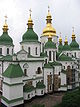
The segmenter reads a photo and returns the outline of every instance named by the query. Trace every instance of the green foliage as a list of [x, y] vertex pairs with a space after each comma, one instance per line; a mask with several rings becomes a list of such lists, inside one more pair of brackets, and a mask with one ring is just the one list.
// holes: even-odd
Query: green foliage
[[45, 107], [45, 105], [43, 104], [36, 104], [32, 105], [32, 107]]
[[59, 105], [52, 106], [55, 107], [62, 107], [61, 104], [57, 104]]
[[62, 107], [80, 107], [80, 89], [78, 90], [77, 90], [70, 92], [66, 93], [62, 99]]
[[80, 107], [80, 88], [77, 89], [73, 91], [69, 92], [68, 92], [64, 95], [62, 99], [62, 103], [55, 106], [53, 107]]

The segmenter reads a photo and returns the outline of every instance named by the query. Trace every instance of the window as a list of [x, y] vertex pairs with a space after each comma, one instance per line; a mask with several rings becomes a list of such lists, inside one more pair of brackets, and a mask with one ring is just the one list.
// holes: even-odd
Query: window
[[24, 69], [24, 76], [27, 76], [27, 69]]
[[40, 81], [43, 83], [43, 80]]
[[65, 70], [65, 65], [64, 68]]
[[30, 94], [28, 94], [28, 98], [30, 98]]
[[74, 57], [76, 57], [76, 51], [74, 54]]
[[59, 74], [60, 76], [60, 71]]
[[12, 55], [13, 53], [13, 48], [12, 50]]
[[35, 53], [37, 56], [37, 46], [35, 49]]
[[55, 61], [55, 52], [53, 52], [53, 61]]
[[41, 90], [41, 94], [43, 94], [43, 90]]
[[41, 68], [39, 66], [36, 72], [36, 74], [38, 74], [42, 73]]
[[51, 51], [49, 51], [49, 61], [51, 61]]
[[9, 48], [7, 48], [7, 54], [9, 54]]
[[72, 70], [74, 67], [75, 66], [72, 66]]
[[0, 48], [0, 55], [2, 55], [2, 48]]
[[67, 55], [68, 57], [68, 52]]
[[29, 46], [28, 48], [28, 52], [30, 56], [30, 51], [31, 51]]
[[47, 64], [47, 59], [45, 59], [45, 64]]
[[50, 90], [52, 90], [51, 84], [50, 86]]

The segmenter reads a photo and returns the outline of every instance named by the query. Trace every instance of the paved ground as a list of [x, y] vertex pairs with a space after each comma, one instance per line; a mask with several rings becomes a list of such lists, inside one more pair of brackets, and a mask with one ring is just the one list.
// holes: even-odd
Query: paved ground
[[32, 100], [32, 101], [25, 104], [25, 107], [32, 107], [33, 104], [45, 104], [45, 107], [52, 107], [57, 104], [59, 104], [62, 100], [62, 98], [64, 94], [62, 93], [57, 93], [50, 95], [50, 94], [45, 96], [41, 98], [37, 98]]

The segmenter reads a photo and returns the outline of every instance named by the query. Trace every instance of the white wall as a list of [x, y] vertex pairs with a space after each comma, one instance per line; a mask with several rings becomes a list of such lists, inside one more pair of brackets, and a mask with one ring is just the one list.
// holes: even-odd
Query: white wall
[[[23, 46], [25, 51], [29, 52], [28, 51], [28, 47], [30, 47], [31, 51], [31, 55], [33, 56], [38, 56], [36, 57], [40, 56], [40, 43], [32, 42], [27, 42], [25, 43], [21, 43], [21, 48]], [[37, 55], [35, 53], [35, 49], [37, 46]]]
[[[57, 49], [44, 49], [44, 52], [47, 51], [48, 59], [49, 59], [49, 51], [51, 51], [51, 61], [52, 61], [56, 61], [56, 55]], [[54, 51], [54, 55], [53, 57], [53, 53]], [[53, 59], [54, 56], [54, 60]], [[48, 60], [48, 61], [49, 61], [50, 60]]]
[[63, 67], [60, 66], [54, 66], [54, 74], [58, 74], [58, 76], [60, 71], [61, 73], [61, 68]]
[[0, 48], [2, 48], [2, 55], [6, 56], [7, 54], [7, 48], [9, 48], [9, 54], [12, 55], [12, 48], [13, 50], [13, 54], [14, 52], [14, 47], [12, 46], [6, 45], [8, 46], [0, 45]]
[[[24, 92], [23, 97], [24, 95], [24, 100], [29, 100], [35, 96], [35, 90], [34, 90], [30, 92]], [[30, 98], [28, 98], [28, 95], [30, 95]]]
[[61, 72], [60, 76], [61, 78], [61, 84], [62, 86], [67, 84], [66, 76], [67, 75]]
[[[44, 95], [45, 91], [45, 87], [44, 89], [36, 89], [36, 94], [37, 96], [41, 96]], [[43, 91], [43, 94], [41, 94], [41, 91]]]
[[[53, 85], [53, 68], [44, 68], [44, 85], [46, 86], [45, 89], [45, 93], [49, 92], [48, 91], [48, 86], [47, 83], [48, 85], [47, 80], [47, 75], [51, 75], [52, 75], [52, 83]], [[50, 74], [50, 73], [51, 73], [52, 74]]]
[[30, 66], [27, 68], [27, 74], [30, 78], [34, 78], [32, 77], [36, 75], [36, 78], [37, 76], [36, 72], [38, 67], [40, 67], [42, 71], [42, 73], [37, 75], [42, 76], [43, 76], [43, 72], [42, 67], [43, 62], [20, 62], [20, 65], [23, 71], [24, 71], [23, 65], [26, 63]]

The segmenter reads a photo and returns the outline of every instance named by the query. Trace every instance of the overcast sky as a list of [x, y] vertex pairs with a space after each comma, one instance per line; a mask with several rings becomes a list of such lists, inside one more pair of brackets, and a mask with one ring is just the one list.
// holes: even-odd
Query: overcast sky
[[20, 48], [19, 42], [23, 41], [22, 40], [22, 35], [26, 32], [27, 28], [27, 21], [29, 17], [29, 10], [31, 7], [32, 11], [32, 17], [34, 24], [34, 30], [38, 35], [40, 39], [40, 37], [41, 35], [44, 27], [46, 26], [46, 21], [45, 19], [47, 14], [48, 8], [48, 4], [50, 7], [50, 11], [53, 19], [52, 22], [53, 26], [56, 30], [58, 36], [59, 36], [59, 32], [63, 33], [62, 34], [63, 42], [66, 35], [68, 38], [69, 44], [71, 41], [72, 28], [74, 25], [75, 29], [76, 39], [80, 44], [80, 0], [0, 0], [0, 35], [3, 33], [2, 29], [4, 22], [4, 16], [7, 15], [8, 17], [7, 21], [9, 29], [8, 33], [13, 39], [15, 47], [15, 52], [17, 52]]

